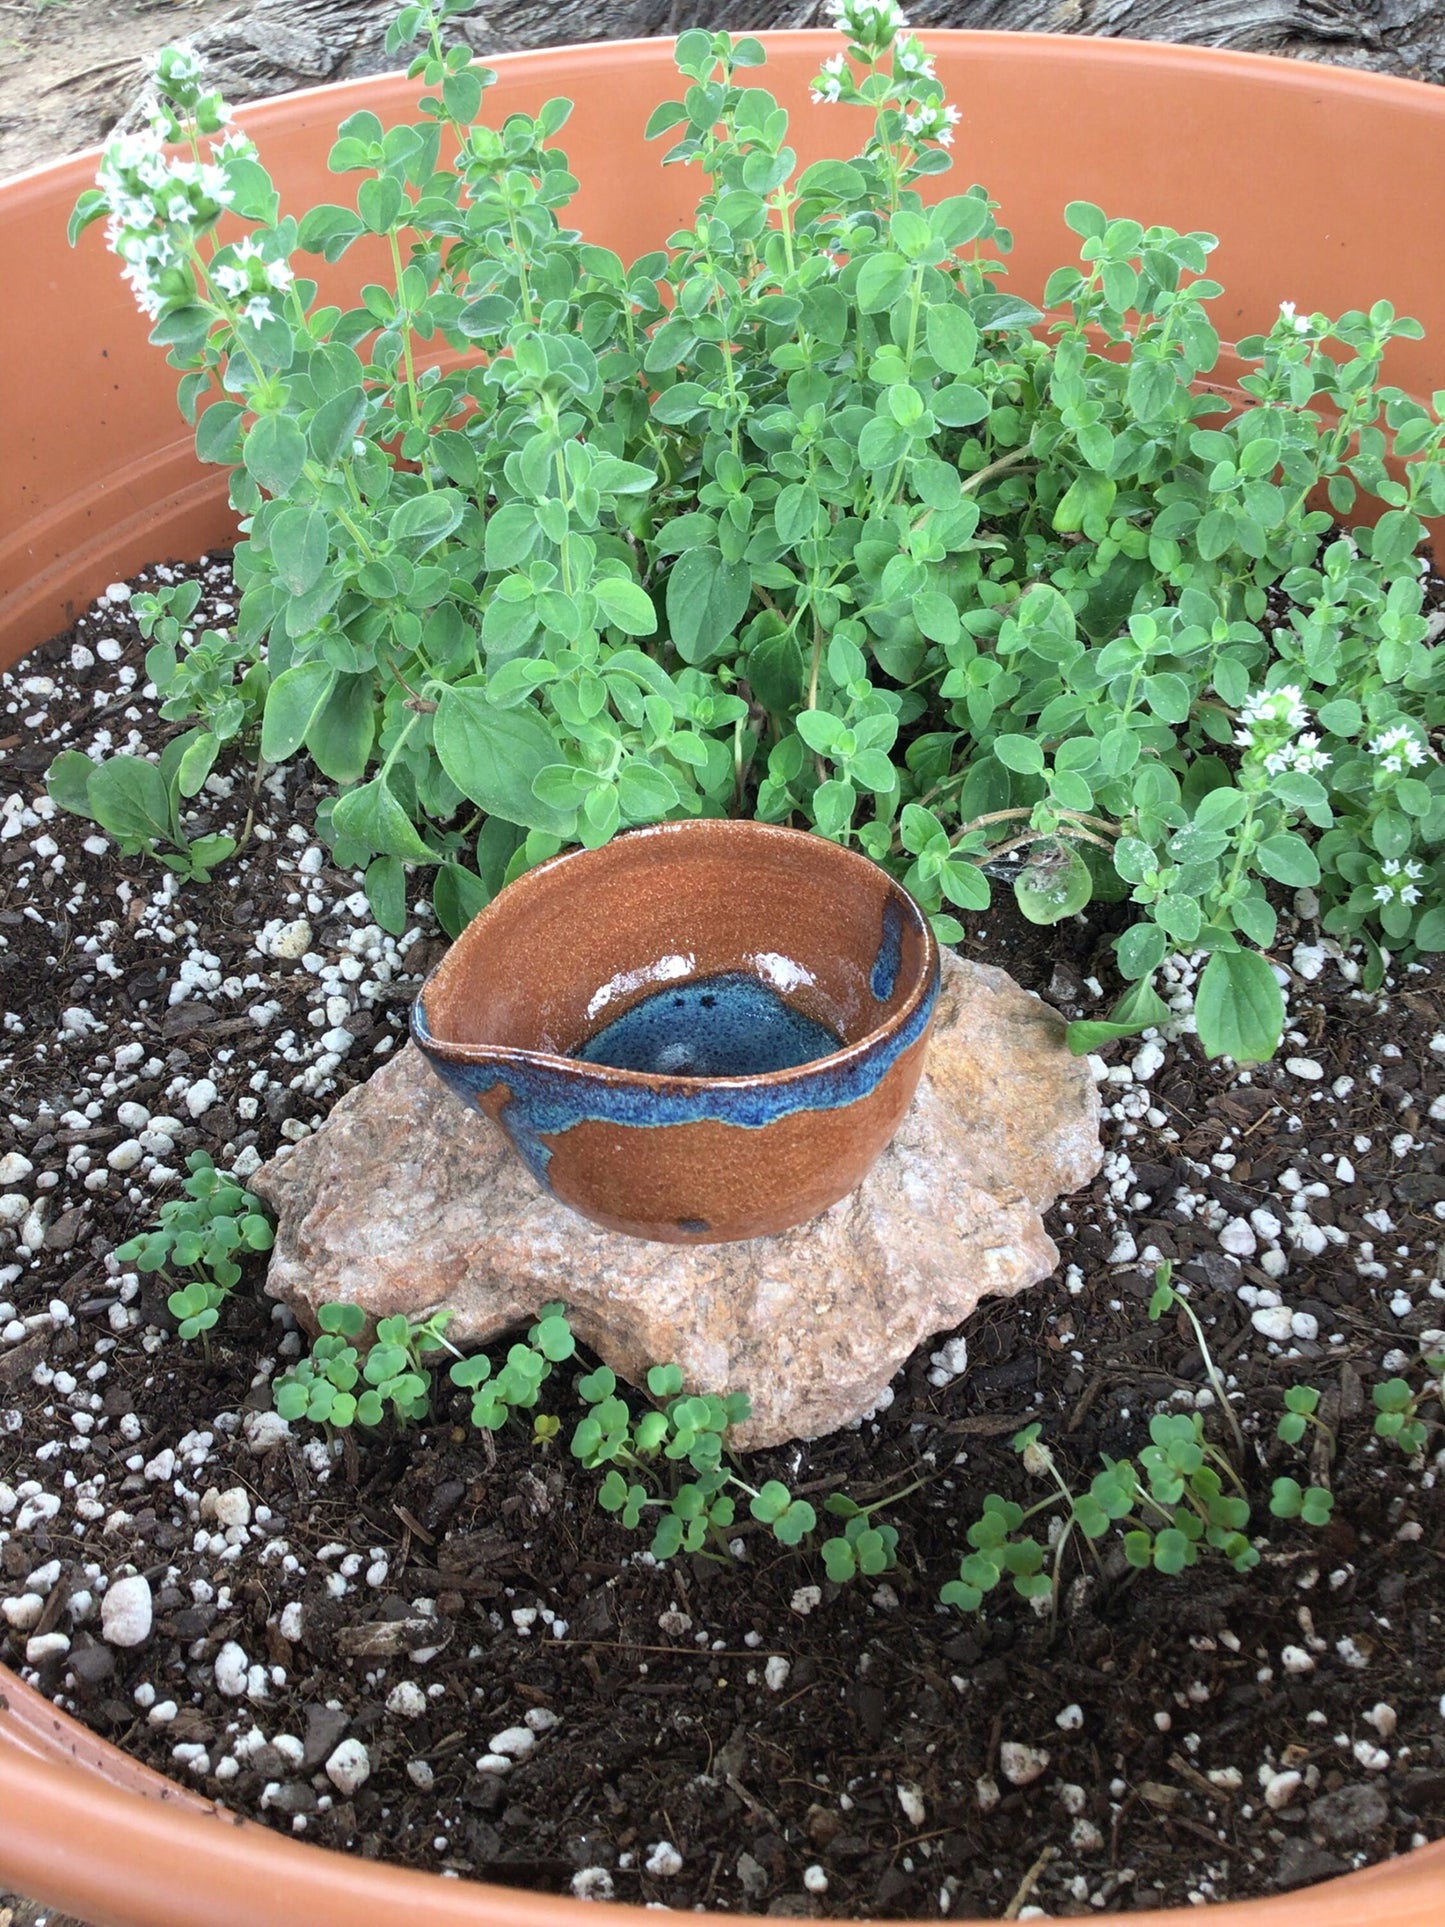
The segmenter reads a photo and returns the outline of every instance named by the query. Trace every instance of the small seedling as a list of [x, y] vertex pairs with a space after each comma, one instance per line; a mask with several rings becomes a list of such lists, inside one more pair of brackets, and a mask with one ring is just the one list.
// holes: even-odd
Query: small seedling
[[1418, 1390], [1403, 1378], [1395, 1377], [1372, 1387], [1372, 1397], [1376, 1410], [1374, 1430], [1377, 1437], [1394, 1442], [1406, 1456], [1413, 1457], [1424, 1451], [1431, 1432], [1442, 1424], [1440, 1419], [1421, 1417], [1421, 1408], [1428, 1399], [1441, 1399], [1445, 1356], [1429, 1356], [1423, 1361], [1431, 1376]]
[[191, 736], [177, 776], [181, 796], [197, 795], [222, 749], [235, 740], [258, 747], [262, 713], [270, 675], [257, 640], [242, 641], [232, 632], [206, 629], [196, 638], [187, 626], [200, 601], [201, 583], [189, 580], [135, 596], [131, 604], [142, 634], [152, 644], [145, 657], [145, 672], [156, 688], [162, 719], [178, 722], [199, 721], [200, 727]]
[[[982, 1515], [966, 1533], [971, 1552], [962, 1559], [958, 1578], [941, 1588], [941, 1600], [964, 1611], [980, 1611], [986, 1597], [1008, 1577], [1018, 1595], [1056, 1607], [1065, 1552], [1076, 1530], [1091, 1550], [1114, 1528], [1120, 1529], [1123, 1558], [1133, 1568], [1176, 1576], [1213, 1551], [1242, 1573], [1259, 1564], [1260, 1554], [1247, 1535], [1252, 1510], [1233, 1466], [1206, 1438], [1199, 1415], [1159, 1413], [1150, 1420], [1150, 1441], [1133, 1460], [1107, 1458], [1085, 1493], [1074, 1493], [1035, 1423], [1015, 1436], [1013, 1443], [1030, 1475], [1050, 1480], [1056, 1490], [1028, 1509], [993, 1492], [986, 1497]], [[1274, 1515], [1320, 1526], [1328, 1521], [1333, 1498], [1317, 1487], [1304, 1491], [1292, 1480], [1278, 1480], [1271, 1505]], [[1033, 1519], [1046, 1513], [1063, 1522], [1052, 1530], [1053, 1558], [1050, 1571], [1045, 1546], [1022, 1530]], [[1293, 1510], [1285, 1509], [1291, 1491], [1298, 1501]]]
[[[217, 832], [189, 840], [180, 828], [181, 800], [197, 793], [210, 769], [188, 764], [186, 760], [206, 732], [192, 729], [170, 740], [157, 761], [122, 753], [98, 765], [81, 751], [63, 750], [50, 765], [46, 778], [47, 793], [59, 807], [90, 820], [114, 838], [123, 855], [149, 854], [187, 881], [207, 882], [213, 869], [236, 851], [236, 838]], [[194, 788], [183, 786], [194, 777]]]
[[358, 1305], [326, 1304], [317, 1312], [320, 1332], [308, 1356], [276, 1381], [273, 1394], [276, 1411], [287, 1420], [308, 1419], [332, 1429], [380, 1426], [389, 1409], [402, 1423], [424, 1417], [429, 1409], [432, 1379], [424, 1357], [447, 1344], [442, 1331], [450, 1315], [445, 1310], [414, 1321], [402, 1313], [378, 1322], [374, 1342], [364, 1351], [352, 1342], [363, 1334], [367, 1317]]
[[1227, 1393], [1223, 1378], [1214, 1362], [1200, 1321], [1183, 1292], [1172, 1284], [1172, 1262], [1166, 1261], [1156, 1266], [1154, 1291], [1148, 1308], [1150, 1320], [1157, 1321], [1169, 1309], [1178, 1309], [1189, 1323], [1200, 1351], [1205, 1373], [1218, 1405], [1232, 1432], [1242, 1462], [1245, 1451], [1243, 1433]]
[[209, 1332], [216, 1327], [222, 1306], [241, 1277], [241, 1258], [271, 1249], [275, 1234], [261, 1202], [229, 1174], [218, 1170], [207, 1153], [198, 1150], [187, 1157], [188, 1176], [183, 1185], [184, 1196], [161, 1206], [158, 1227], [118, 1246], [114, 1255], [121, 1264], [133, 1263], [140, 1272], [158, 1272], [171, 1288], [168, 1305], [184, 1341], [200, 1337], [209, 1358]]
[[1329, 1523], [1333, 1509], [1333, 1495], [1322, 1487], [1303, 1488], [1291, 1477], [1279, 1477], [1273, 1483], [1269, 1509], [1272, 1515], [1281, 1519], [1298, 1519], [1311, 1526], [1322, 1527]]
[[1333, 1447], [1334, 1431], [1317, 1416], [1322, 1394], [1311, 1386], [1295, 1386], [1287, 1389], [1284, 1395], [1286, 1410], [1278, 1422], [1275, 1436], [1285, 1444], [1298, 1444], [1303, 1440], [1309, 1427], [1314, 1427]]

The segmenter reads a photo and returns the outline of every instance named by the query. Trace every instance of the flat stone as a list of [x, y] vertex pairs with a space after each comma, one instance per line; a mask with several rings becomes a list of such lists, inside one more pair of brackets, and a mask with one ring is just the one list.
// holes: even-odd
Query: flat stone
[[895, 1373], [921, 1341], [958, 1326], [985, 1296], [1012, 1294], [1052, 1273], [1059, 1259], [1041, 1218], [1057, 1196], [1083, 1186], [1100, 1168], [1099, 1099], [1086, 1062], [1067, 1053], [1063, 1019], [1001, 971], [945, 954], [937, 1016], [919, 1092], [895, 1139], [856, 1191], [811, 1222], [775, 1237], [722, 1245], [669, 1246], [632, 1239], [594, 1227], [539, 1188], [493, 1123], [449, 1093], [412, 1045], [337, 1104], [323, 1128], [260, 1168], [250, 1182], [280, 1218], [266, 1287], [314, 1331], [319, 1305], [353, 1301], [374, 1317], [451, 1308], [451, 1342], [475, 1347], [531, 1319], [544, 1302], [564, 1300], [577, 1336], [633, 1385], [656, 1363], [680, 1364], [689, 1390], [749, 1392], [754, 1416], [734, 1434], [744, 1449], [824, 1435], [875, 1409]]

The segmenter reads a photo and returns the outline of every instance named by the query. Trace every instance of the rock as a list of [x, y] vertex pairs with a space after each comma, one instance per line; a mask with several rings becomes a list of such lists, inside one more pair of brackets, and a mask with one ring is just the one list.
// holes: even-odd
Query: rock
[[1368, 1845], [1390, 1819], [1389, 1801], [1383, 1790], [1375, 1783], [1363, 1782], [1345, 1785], [1312, 1801], [1307, 1812], [1308, 1830], [1313, 1840], [1320, 1846], [1349, 1851]]
[[109, 1645], [124, 1648], [138, 1647], [150, 1636], [153, 1620], [153, 1604], [150, 1586], [144, 1576], [133, 1574], [114, 1580], [104, 1595], [101, 1606], [101, 1635]]
[[304, 1738], [303, 1767], [309, 1771], [320, 1765], [334, 1750], [344, 1735], [349, 1721], [345, 1712], [314, 1700], [306, 1705], [306, 1732]]
[[1100, 1168], [1099, 1100], [1086, 1062], [1066, 1053], [1063, 1019], [1000, 971], [946, 955], [934, 1033], [918, 1094], [894, 1141], [856, 1192], [813, 1221], [772, 1239], [687, 1247], [645, 1243], [596, 1228], [541, 1191], [492, 1123], [450, 1094], [411, 1045], [338, 1104], [321, 1130], [257, 1171], [252, 1186], [280, 1215], [266, 1288], [314, 1330], [321, 1303], [357, 1302], [372, 1316], [451, 1308], [450, 1340], [473, 1347], [530, 1319], [542, 1303], [564, 1299], [578, 1337], [633, 1384], [655, 1363], [677, 1362], [690, 1389], [750, 1392], [754, 1416], [735, 1433], [743, 1449], [824, 1435], [876, 1408], [891, 1377], [923, 1339], [958, 1326], [984, 1296], [1013, 1293], [1051, 1273], [1058, 1257], [1040, 1216], [1059, 1194], [1081, 1187]]

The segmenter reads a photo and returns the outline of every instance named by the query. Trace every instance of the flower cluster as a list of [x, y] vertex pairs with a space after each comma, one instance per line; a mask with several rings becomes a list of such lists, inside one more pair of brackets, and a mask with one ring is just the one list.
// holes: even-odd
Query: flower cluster
[[904, 132], [916, 142], [933, 140], [945, 147], [953, 144], [953, 128], [961, 118], [960, 110], [954, 106], [939, 102], [929, 103], [914, 103], [904, 115]]
[[1295, 303], [1283, 300], [1280, 304], [1280, 320], [1297, 334], [1303, 335], [1311, 333], [1314, 325], [1312, 317], [1303, 315], [1297, 315]]
[[1310, 712], [1303, 702], [1301, 689], [1296, 685], [1286, 684], [1272, 690], [1257, 692], [1250, 696], [1239, 711], [1235, 740], [1236, 744], [1247, 749], [1255, 746], [1260, 734], [1284, 734], [1303, 729], [1308, 722]]
[[828, 0], [827, 17], [847, 35], [851, 43], [869, 50], [882, 50], [891, 45], [899, 31], [908, 25], [907, 18], [895, 0]]
[[1374, 886], [1374, 900], [1382, 905], [1397, 900], [1408, 906], [1420, 902], [1420, 892], [1416, 884], [1423, 874], [1423, 866], [1419, 861], [1408, 860], [1402, 864], [1397, 858], [1384, 861], [1377, 873], [1380, 879]]
[[840, 52], [824, 60], [820, 72], [812, 84], [811, 98], [815, 104], [836, 104], [842, 99], [845, 89], [851, 87], [851, 75], [844, 52]]
[[227, 299], [238, 305], [244, 319], [256, 324], [276, 319], [276, 312], [271, 298], [274, 293], [287, 291], [294, 282], [293, 272], [286, 260], [266, 258], [255, 239], [247, 238], [222, 252], [208, 271], [211, 282]]
[[1319, 735], [1304, 729], [1311, 716], [1298, 685], [1289, 684], [1252, 695], [1241, 708], [1234, 740], [1242, 749], [1259, 751], [1265, 770], [1274, 777], [1288, 770], [1316, 775], [1330, 765], [1331, 756], [1319, 746]]
[[232, 197], [223, 165], [169, 158], [155, 130], [147, 134], [120, 135], [105, 148], [96, 181], [109, 213], [106, 241], [124, 263], [124, 278], [131, 284], [142, 312], [154, 320], [171, 300], [188, 298], [193, 291], [189, 271], [184, 264], [198, 236], [212, 226]]
[[[945, 147], [953, 145], [953, 130], [962, 118], [958, 108], [944, 103], [933, 60], [917, 36], [897, 37], [908, 20], [890, 0], [829, 0], [829, 13], [855, 46], [874, 57], [891, 47], [893, 88], [890, 101], [900, 112], [903, 135], [917, 146], [931, 141]], [[865, 97], [858, 92], [846, 55], [840, 52], [825, 60], [810, 89], [815, 104], [862, 104]]]
[[1427, 760], [1425, 750], [1407, 723], [1399, 723], [1382, 732], [1369, 745], [1369, 754], [1379, 762], [1378, 776], [1389, 778], [1403, 774], [1407, 768], [1417, 768]]

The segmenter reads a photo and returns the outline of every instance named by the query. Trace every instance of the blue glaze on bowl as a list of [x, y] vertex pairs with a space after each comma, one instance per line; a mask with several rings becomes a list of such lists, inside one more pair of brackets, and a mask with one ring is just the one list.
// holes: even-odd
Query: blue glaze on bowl
[[656, 1075], [707, 1078], [755, 1076], [792, 1068], [830, 1055], [841, 1049], [843, 1040], [833, 1031], [789, 1004], [775, 989], [745, 972], [728, 972], [667, 986], [651, 993], [602, 1028], [571, 1054], [582, 1061]]
[[927, 1030], [938, 993], [939, 971], [936, 956], [930, 982], [906, 1021], [895, 1030], [809, 1062], [771, 1083], [739, 1078], [646, 1076], [584, 1061], [513, 1049], [487, 1049], [475, 1063], [441, 1052], [428, 1027], [422, 993], [411, 1007], [411, 1034], [444, 1081], [463, 1101], [475, 1102], [501, 1085], [509, 1091], [498, 1118], [533, 1177], [548, 1189], [552, 1149], [546, 1142], [584, 1121], [649, 1129], [708, 1121], [757, 1130], [795, 1112], [835, 1110], [867, 1098], [897, 1061]]
[[901, 962], [903, 934], [903, 912], [896, 899], [891, 898], [885, 903], [882, 922], [882, 939], [870, 976], [870, 988], [873, 996], [879, 1003], [886, 1003], [893, 995]]

